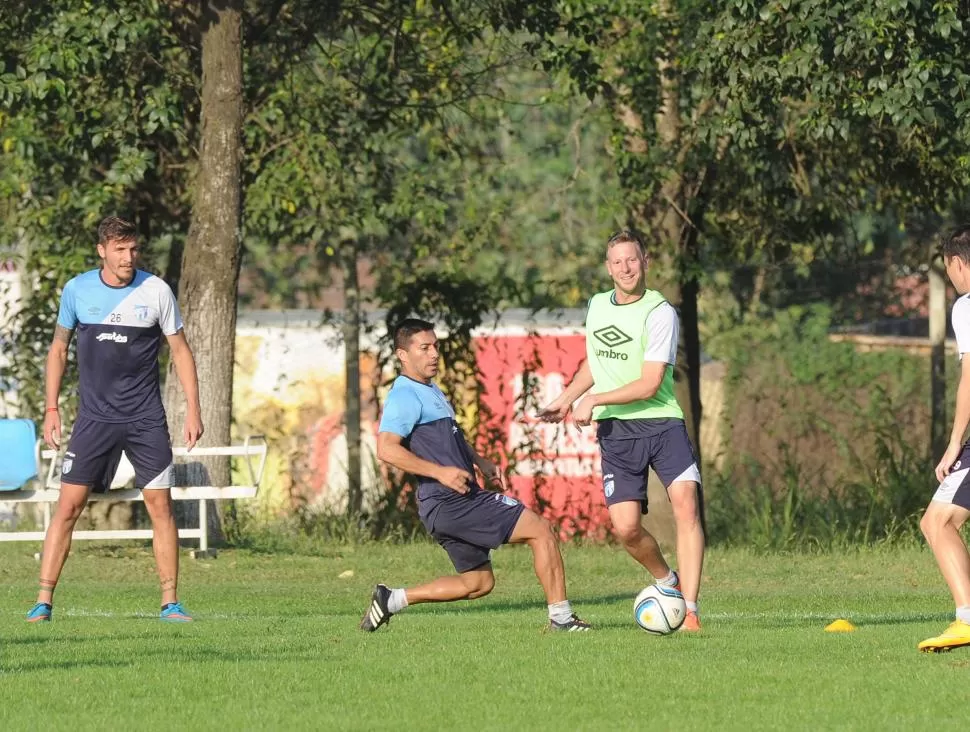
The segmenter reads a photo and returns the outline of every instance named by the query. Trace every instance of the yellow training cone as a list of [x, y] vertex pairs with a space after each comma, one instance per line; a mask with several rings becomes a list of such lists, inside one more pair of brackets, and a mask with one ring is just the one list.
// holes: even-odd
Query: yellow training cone
[[852, 632], [857, 628], [852, 623], [844, 619], [838, 619], [825, 627], [825, 632]]

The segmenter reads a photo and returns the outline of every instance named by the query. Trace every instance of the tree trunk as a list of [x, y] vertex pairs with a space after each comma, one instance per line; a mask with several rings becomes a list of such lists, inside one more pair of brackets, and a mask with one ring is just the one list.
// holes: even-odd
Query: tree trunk
[[[242, 79], [242, 0], [202, 0], [200, 17], [202, 52], [201, 142], [190, 225], [184, 249], [179, 284], [179, 301], [188, 340], [193, 350], [199, 375], [202, 416], [205, 432], [201, 445], [224, 445], [230, 443], [237, 294], [241, 235], [241, 178], [243, 102]], [[181, 444], [185, 410], [185, 401], [173, 367], [170, 363], [166, 384], [166, 407], [174, 444]], [[229, 485], [230, 479], [228, 458], [198, 461], [211, 485]]]
[[[661, 90], [661, 104], [655, 118], [657, 132], [669, 159], [671, 168], [660, 189], [658, 199], [653, 203], [649, 222], [662, 258], [659, 275], [670, 280], [657, 287], [680, 312], [680, 338], [675, 386], [678, 401], [684, 411], [688, 434], [700, 461], [700, 433], [701, 411], [700, 386], [700, 353], [698, 311], [699, 286], [695, 270], [698, 231], [687, 215], [698, 191], [686, 181], [684, 147], [681, 138], [680, 79], [674, 63], [679, 53], [677, 35], [670, 34], [656, 61]], [[668, 20], [672, 19], [675, 11], [670, 0], [660, 0], [657, 5], [659, 15]]]
[[347, 242], [341, 247], [345, 302], [342, 332], [345, 350], [345, 417], [347, 452], [347, 511], [350, 516], [358, 514], [362, 506], [361, 467], [361, 429], [360, 330], [360, 298], [358, 276], [358, 243], [355, 239]]
[[930, 262], [929, 275], [929, 333], [931, 345], [931, 458], [934, 462], [940, 459], [946, 449], [949, 436], [946, 411], [945, 354], [945, 343], [947, 319], [945, 298], [946, 290], [942, 264], [937, 257], [933, 257]]
[[[662, 98], [654, 120], [661, 147], [668, 161], [668, 172], [654, 198], [636, 207], [630, 217], [651, 236], [652, 264], [649, 275], [649, 286], [661, 292], [678, 311], [680, 318], [680, 337], [675, 375], [675, 395], [684, 412], [687, 431], [700, 462], [700, 428], [701, 416], [698, 305], [699, 285], [695, 271], [697, 230], [687, 216], [699, 191], [699, 184], [692, 184], [686, 173], [686, 146], [681, 138], [680, 79], [675, 62], [679, 53], [679, 38], [674, 34], [668, 34], [656, 60]], [[613, 82], [609, 98], [615, 117], [626, 132], [625, 145], [630, 154], [647, 154], [647, 144], [643, 137], [644, 120], [636, 108], [632, 89], [624, 83], [624, 70], [614, 63], [612, 70]], [[648, 489], [651, 511], [646, 523], [650, 531], [663, 543], [672, 543], [674, 539], [672, 513], [663, 488], [653, 480]], [[671, 0], [659, 0], [655, 8], [664, 21], [675, 20], [676, 11]]]

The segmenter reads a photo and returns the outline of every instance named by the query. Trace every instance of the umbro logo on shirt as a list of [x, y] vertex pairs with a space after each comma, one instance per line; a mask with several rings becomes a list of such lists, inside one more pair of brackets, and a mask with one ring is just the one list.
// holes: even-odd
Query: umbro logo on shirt
[[634, 340], [615, 325], [610, 325], [594, 331], [593, 335], [604, 345], [610, 348], [618, 347]]
[[611, 349], [630, 343], [633, 339], [615, 325], [609, 325], [593, 332], [593, 336], [601, 343], [607, 347], [607, 349], [596, 349], [595, 354], [600, 357], [617, 360], [628, 360], [628, 354], [617, 352]]
[[101, 342], [106, 341], [113, 341], [117, 343], [128, 343], [128, 337], [115, 332], [111, 333], [102, 333], [97, 337], [97, 341]]

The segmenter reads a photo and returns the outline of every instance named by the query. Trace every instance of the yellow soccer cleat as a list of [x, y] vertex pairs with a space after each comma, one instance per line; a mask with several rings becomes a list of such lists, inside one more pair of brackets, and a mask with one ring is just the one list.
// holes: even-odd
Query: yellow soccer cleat
[[970, 624], [956, 619], [947, 629], [944, 633], [936, 637], [930, 638], [923, 641], [918, 644], [919, 651], [924, 652], [945, 652], [963, 646], [970, 646]]

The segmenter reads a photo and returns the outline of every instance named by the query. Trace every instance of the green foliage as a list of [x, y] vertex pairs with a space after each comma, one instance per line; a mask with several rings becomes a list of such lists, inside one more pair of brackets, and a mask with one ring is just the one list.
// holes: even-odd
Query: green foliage
[[[184, 236], [181, 221], [185, 204], [184, 166], [195, 117], [191, 78], [184, 71], [193, 61], [193, 48], [184, 38], [177, 11], [167, 4], [142, 0], [96, 6], [79, 0], [61, 0], [55, 3], [23, 3], [17, 12], [0, 13], [1, 58], [0, 73], [0, 197], [8, 212], [0, 221], [0, 239], [11, 244], [24, 273], [25, 297], [18, 312], [12, 314], [13, 335], [12, 360], [5, 376], [18, 384], [20, 400], [35, 414], [43, 401], [40, 368], [53, 328], [60, 288], [73, 276], [97, 263], [95, 227], [102, 216], [119, 212], [134, 219], [158, 262], [163, 262], [166, 249]], [[73, 406], [71, 388], [63, 389], [69, 410]]]
[[724, 426], [729, 452], [720, 458], [709, 486], [708, 523], [713, 542], [746, 543], [763, 549], [824, 548], [918, 537], [918, 516], [934, 486], [933, 463], [928, 448], [928, 365], [925, 358], [894, 351], [862, 353], [851, 343], [832, 342], [828, 337], [829, 313], [825, 307], [784, 311], [772, 323], [752, 322], [711, 340], [712, 351], [727, 364]]
[[[948, 210], [967, 195], [970, 173], [966, 145], [970, 130], [963, 100], [970, 85], [970, 65], [961, 49], [967, 37], [958, 2], [911, 3], [894, 0], [827, 2], [816, 0], [788, 0], [767, 5], [735, 0], [721, 3], [699, 28], [700, 41], [690, 62], [697, 80], [692, 94], [708, 101], [709, 113], [699, 118], [696, 130], [700, 138], [728, 146], [717, 176], [733, 181], [733, 202], [712, 209], [705, 224], [710, 236], [733, 245], [726, 251], [743, 254], [751, 264], [769, 268], [777, 262], [797, 266], [802, 276], [819, 273], [833, 260], [841, 264], [865, 260], [874, 266], [884, 254], [883, 269], [898, 277], [902, 260], [927, 261], [924, 235], [898, 237], [899, 233]], [[783, 291], [789, 282], [769, 276], [767, 285]], [[932, 239], [940, 227], [939, 221], [928, 232]]]

